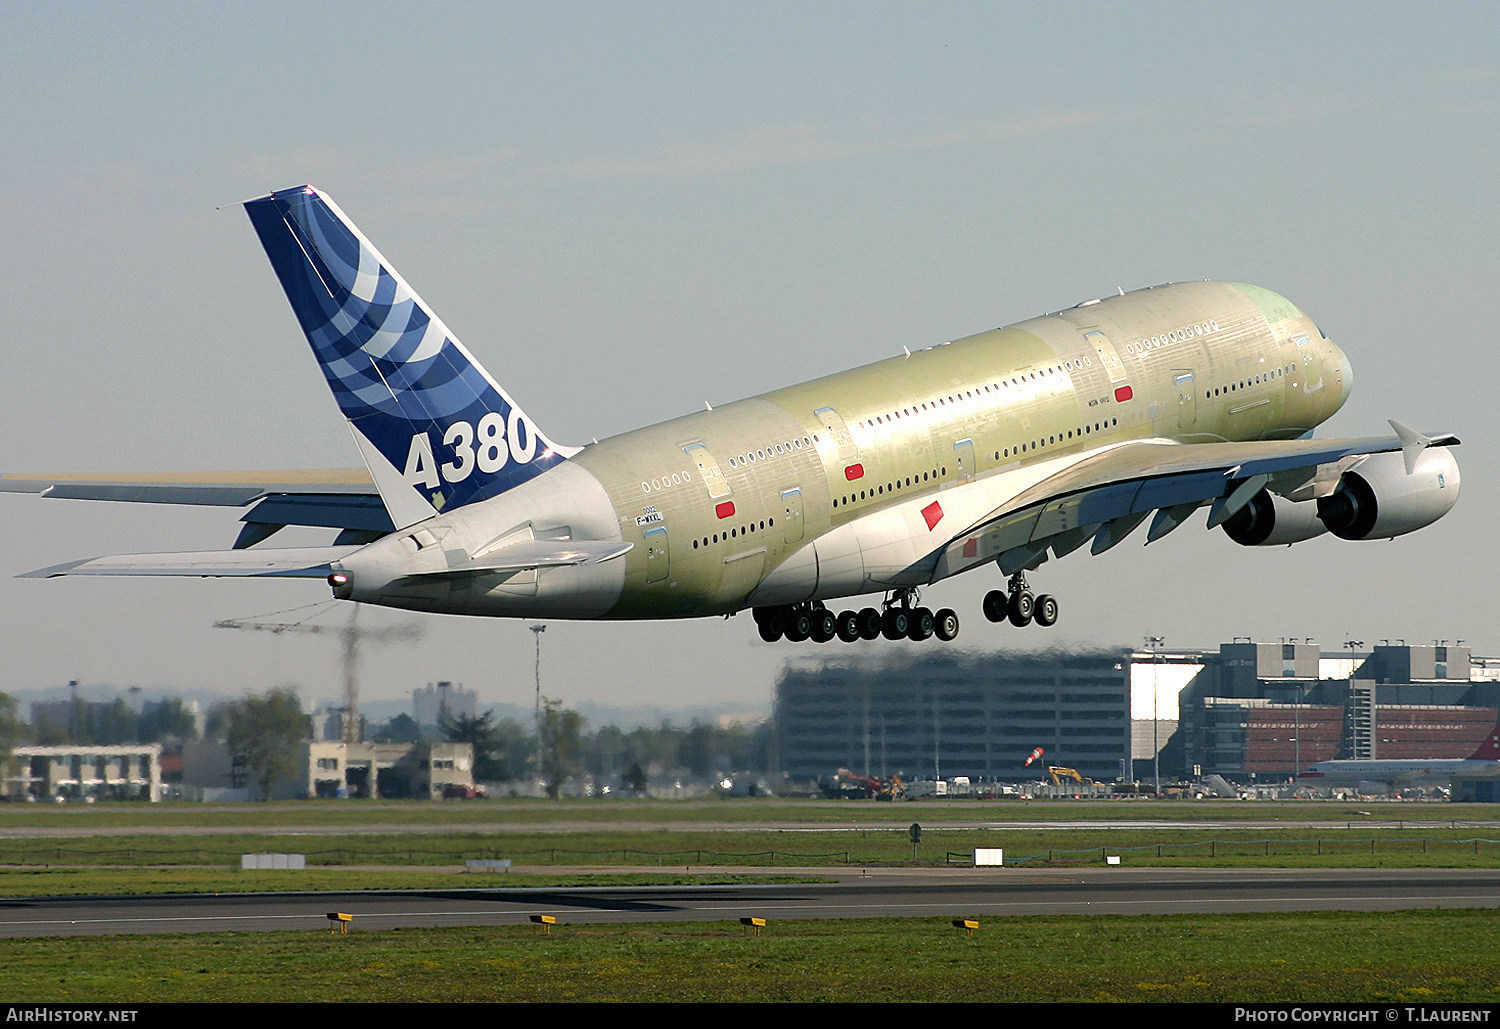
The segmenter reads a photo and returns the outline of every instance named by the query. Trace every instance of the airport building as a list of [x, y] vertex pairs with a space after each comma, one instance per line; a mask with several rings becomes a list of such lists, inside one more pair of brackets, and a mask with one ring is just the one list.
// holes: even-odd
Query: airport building
[[1336, 759], [1385, 760], [1470, 757], [1500, 719], [1500, 660], [1473, 656], [1466, 645], [1383, 643], [1372, 648], [1325, 654], [1311, 641], [1270, 644], [1237, 641], [1220, 647], [1218, 659], [1205, 661], [1204, 669], [1180, 693], [1183, 757], [1187, 773], [1219, 774], [1230, 780], [1283, 779], [1319, 761]]
[[[980, 654], [949, 649], [931, 652], [899, 651], [881, 658], [852, 655], [832, 660], [800, 659], [788, 662], [776, 686], [775, 715], [783, 771], [795, 780], [816, 780], [843, 767], [867, 776], [944, 779], [962, 776], [990, 781], [1020, 781], [1045, 775], [1044, 764], [1067, 765], [1092, 778], [1111, 782], [1127, 772], [1131, 750], [1129, 676], [1124, 651], [1058, 654]], [[1025, 768], [1026, 757], [1039, 745], [1046, 753], [1040, 764]]]
[[[439, 799], [455, 791], [471, 790], [474, 786], [472, 745], [465, 743], [377, 744], [369, 743], [307, 742], [299, 746], [295, 771], [274, 781], [269, 799], [369, 797]], [[193, 741], [184, 746], [183, 795], [190, 800], [260, 799], [251, 770], [231, 753], [226, 743], [216, 740]]]
[[[1500, 660], [1474, 657], [1467, 646], [1382, 644], [1371, 649], [1324, 654], [1313, 640], [1259, 643], [1238, 639], [1212, 650], [1131, 650], [1026, 653], [924, 652], [901, 650], [879, 658], [855, 654], [789, 660], [776, 685], [775, 714], [782, 772], [803, 781], [829, 777], [841, 767], [865, 776], [1017, 782], [1046, 777], [1046, 766], [1065, 766], [1100, 782], [1221, 775], [1230, 781], [1286, 780], [1316, 761], [1335, 758], [1468, 757], [1500, 718]], [[1038, 747], [1044, 754], [1028, 767], [1025, 759]]]
[[160, 766], [161, 746], [157, 744], [122, 746], [88, 745], [47, 746], [19, 746], [12, 750], [9, 775], [5, 778], [5, 795], [12, 801], [103, 800], [144, 800], [154, 802], [161, 799], [162, 785]]

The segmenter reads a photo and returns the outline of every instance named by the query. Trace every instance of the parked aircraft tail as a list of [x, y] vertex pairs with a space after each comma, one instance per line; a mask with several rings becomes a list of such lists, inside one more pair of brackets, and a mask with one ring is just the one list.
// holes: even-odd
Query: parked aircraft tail
[[437, 511], [480, 501], [514, 488], [578, 451], [553, 444], [530, 420], [330, 198], [308, 184], [248, 201], [244, 206], [352, 432], [393, 522], [398, 529], [432, 516]]
[[1469, 759], [1471, 760], [1500, 761], [1500, 722], [1491, 728], [1490, 732]]

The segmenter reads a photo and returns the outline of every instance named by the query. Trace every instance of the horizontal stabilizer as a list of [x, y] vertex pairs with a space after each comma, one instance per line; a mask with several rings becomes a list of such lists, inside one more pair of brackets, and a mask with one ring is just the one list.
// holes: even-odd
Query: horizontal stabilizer
[[23, 574], [19, 577], [45, 578], [66, 575], [132, 575], [222, 577], [285, 577], [324, 578], [331, 573], [330, 563], [342, 559], [360, 548], [355, 545], [316, 548], [252, 549], [221, 551], [155, 554], [116, 555], [65, 563]]
[[0, 475], [0, 492], [31, 493], [51, 498], [210, 506], [244, 506], [261, 497], [273, 494], [342, 494], [375, 496], [376, 490], [367, 470], [361, 469], [282, 470], [237, 472], [186, 472], [103, 475], [10, 473]]

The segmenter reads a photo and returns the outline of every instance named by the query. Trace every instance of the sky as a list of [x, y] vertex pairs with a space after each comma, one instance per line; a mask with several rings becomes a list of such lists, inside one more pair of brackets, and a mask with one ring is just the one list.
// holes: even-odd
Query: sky
[[[359, 458], [238, 201], [309, 181], [326, 190], [552, 439], [575, 444], [1139, 286], [1204, 277], [1254, 282], [1290, 296], [1351, 358], [1354, 394], [1320, 435], [1379, 435], [1387, 418], [1461, 437], [1462, 500], [1442, 522], [1393, 542], [1351, 543], [1325, 537], [1285, 549], [1242, 548], [1196, 521], [1145, 549], [1136, 538], [1096, 559], [1083, 550], [1032, 574], [1033, 588], [1060, 598], [1060, 624], [1020, 630], [983, 621], [979, 600], [1003, 578], [988, 567], [927, 589], [923, 603], [959, 610], [965, 647], [1128, 646], [1211, 647], [1231, 639], [1466, 641], [1477, 653], [1498, 654], [1493, 517], [1497, 479], [1494, 328], [1482, 318], [1499, 285], [1500, 5], [1472, 4], [569, 3], [0, 4], [0, 242], [0, 471], [124, 471], [352, 467]], [[0, 497], [0, 690], [24, 691], [78, 680], [102, 700], [121, 687], [242, 693], [292, 682], [310, 699], [338, 697], [340, 650], [332, 637], [214, 630], [219, 618], [344, 620], [321, 581], [12, 579], [38, 567], [99, 554], [227, 548], [240, 511]], [[542, 640], [542, 692], [568, 703], [767, 712], [781, 662], [817, 645], [764, 644], [742, 617], [647, 623], [550, 622]], [[421, 624], [421, 642], [367, 645], [360, 680], [365, 699], [393, 702], [435, 679], [464, 682], [486, 703], [531, 705], [536, 641], [526, 622], [362, 610], [364, 625]], [[276, 542], [325, 544], [327, 534], [287, 530]]]

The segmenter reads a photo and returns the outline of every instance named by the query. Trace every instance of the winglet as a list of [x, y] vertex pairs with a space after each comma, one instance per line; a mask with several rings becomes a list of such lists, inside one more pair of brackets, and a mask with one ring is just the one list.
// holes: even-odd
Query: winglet
[[1434, 437], [1424, 435], [1394, 419], [1388, 419], [1389, 424], [1402, 442], [1402, 452], [1407, 475], [1413, 474], [1418, 460], [1422, 452], [1429, 447], [1456, 445], [1461, 441], [1451, 434], [1444, 434]]

